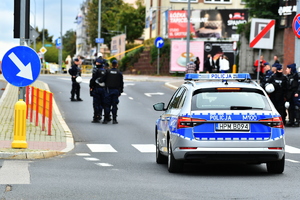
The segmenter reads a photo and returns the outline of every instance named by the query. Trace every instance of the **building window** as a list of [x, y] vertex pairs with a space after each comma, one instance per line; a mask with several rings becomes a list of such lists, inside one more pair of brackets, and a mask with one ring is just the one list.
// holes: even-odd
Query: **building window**
[[245, 0], [241, 0], [241, 4], [246, 4]]
[[204, 0], [204, 3], [232, 3], [232, 0]]

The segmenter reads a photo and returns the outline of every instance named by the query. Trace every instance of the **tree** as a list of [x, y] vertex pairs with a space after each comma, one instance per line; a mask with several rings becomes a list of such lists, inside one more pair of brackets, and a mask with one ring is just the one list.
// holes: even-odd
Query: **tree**
[[68, 30], [63, 37], [63, 59], [64, 61], [67, 55], [71, 55], [71, 57], [76, 54], [76, 32], [71, 29], [72, 30]]
[[[44, 33], [44, 42], [48, 42], [52, 43], [53, 41], [53, 36], [50, 36], [48, 32], [48, 29], [44, 29], [45, 30]], [[40, 32], [38, 29], [38, 27], [36, 27], [36, 31], [40, 34], [39, 35], [36, 39], [37, 44], [38, 42], [42, 42], [43, 41], [43, 28]]]
[[[111, 37], [122, 33], [126, 31], [127, 36], [126, 38], [128, 42], [134, 42], [134, 40], [142, 36], [145, 24], [145, 7], [142, 0], [137, 0], [136, 4], [138, 8], [135, 8], [131, 5], [123, 2], [122, 0], [113, 0], [115, 1], [107, 0], [102, 0], [102, 4], [101, 6], [102, 10], [101, 15], [101, 38], [104, 38], [104, 42], [110, 47]], [[92, 46], [96, 46], [95, 40], [98, 36], [98, 0], [93, 0], [88, 4], [87, 23], [87, 30], [89, 37], [89, 44], [92, 44]]]
[[139, 0], [136, 2], [137, 8], [138, 9], [136, 9], [129, 4], [124, 4], [123, 8], [120, 13], [120, 24], [124, 30], [126, 25], [126, 40], [131, 43], [133, 43], [135, 39], [137, 39], [142, 36], [144, 30], [145, 24], [145, 7], [142, 2], [143, 1]]
[[[113, 30], [114, 25], [115, 27], [116, 19], [116, 15], [117, 15], [119, 11], [117, 10], [119, 6], [123, 5], [123, 1], [121, 0], [113, 0], [115, 1], [107, 0], [102, 0], [101, 3], [101, 38], [104, 38], [105, 43], [107, 43], [111, 41], [111, 35], [107, 34], [109, 30]], [[96, 46], [95, 40], [98, 36], [98, 0], [93, 0], [88, 3], [88, 12], [86, 17], [87, 21], [87, 31], [89, 36], [89, 40], [88, 43], [93, 45], [91, 46]]]
[[279, 5], [279, 1], [269, 0], [244, 0], [245, 3], [246, 1], [246, 8], [249, 8], [249, 13], [250, 17], [260, 18], [273, 19], [277, 20], [281, 17], [278, 14]]

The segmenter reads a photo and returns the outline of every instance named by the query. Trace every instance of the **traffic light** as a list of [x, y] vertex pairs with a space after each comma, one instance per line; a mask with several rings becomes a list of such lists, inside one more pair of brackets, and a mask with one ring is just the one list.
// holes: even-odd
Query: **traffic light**
[[29, 39], [30, 37], [29, 33], [30, 31], [30, 0], [14, 0], [14, 38], [20, 38], [20, 18], [21, 12], [20, 14], [21, 8], [21, 1], [26, 1], [25, 6], [25, 39]]

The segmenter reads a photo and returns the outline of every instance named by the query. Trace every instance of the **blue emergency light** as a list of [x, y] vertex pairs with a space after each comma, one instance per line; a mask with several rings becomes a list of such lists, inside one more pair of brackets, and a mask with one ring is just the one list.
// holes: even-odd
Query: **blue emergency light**
[[214, 80], [218, 79], [223, 80], [251, 80], [251, 77], [249, 73], [216, 73], [204, 74], [190, 73], [185, 75], [185, 80]]

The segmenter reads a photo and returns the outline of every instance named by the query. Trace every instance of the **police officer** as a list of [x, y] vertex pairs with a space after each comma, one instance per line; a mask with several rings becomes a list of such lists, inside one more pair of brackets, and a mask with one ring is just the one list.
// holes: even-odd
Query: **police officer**
[[286, 120], [285, 119], [286, 117], [285, 102], [287, 87], [287, 78], [283, 73], [282, 65], [280, 64], [276, 64], [276, 73], [275, 73], [269, 78], [268, 83], [270, 83], [274, 85], [275, 91], [270, 94], [270, 98], [275, 107], [280, 114], [285, 125]]
[[294, 62], [293, 64], [287, 65], [286, 71], [287, 73], [288, 82], [287, 87], [287, 100], [289, 103], [288, 112], [289, 120], [286, 125], [287, 126], [298, 126], [298, 121], [295, 122], [295, 115], [297, 114], [295, 108], [295, 103], [294, 101], [295, 97], [298, 97], [298, 78], [299, 80], [298, 74], [296, 69], [296, 65]]
[[113, 124], [117, 124], [118, 123], [117, 118], [117, 112], [118, 108], [117, 106], [119, 102], [119, 97], [123, 91], [124, 86], [123, 77], [122, 73], [117, 69], [118, 64], [117, 60], [113, 60], [112, 63], [112, 68], [107, 70], [106, 74], [104, 78], [105, 81], [106, 91], [104, 102], [104, 112], [105, 114], [103, 124], [107, 124], [109, 120], [110, 116], [110, 111], [112, 112], [113, 120]]
[[93, 71], [92, 77], [90, 81], [89, 88], [90, 86], [90, 93], [93, 98], [93, 109], [94, 111], [92, 123], [100, 123], [100, 121], [102, 118], [103, 104], [105, 92], [105, 84], [103, 78], [105, 76], [106, 72], [103, 65], [103, 60], [99, 59], [96, 59], [95, 65], [96, 65], [95, 69]]
[[[76, 80], [76, 78], [81, 76], [81, 71], [78, 65], [80, 65], [80, 61], [77, 57], [76, 59], [75, 57], [73, 65], [71, 67], [68, 72], [71, 76], [72, 85], [71, 94], [71, 101], [82, 101], [82, 99], [80, 97], [80, 85]], [[76, 94], [76, 99], [74, 98], [75, 96]]]
[[261, 79], [260, 82], [261, 87], [264, 88], [265, 88], [266, 84], [271, 76], [272, 76], [273, 72], [272, 71], [269, 63], [267, 62], [265, 63], [264, 64], [264, 74]]

